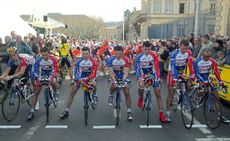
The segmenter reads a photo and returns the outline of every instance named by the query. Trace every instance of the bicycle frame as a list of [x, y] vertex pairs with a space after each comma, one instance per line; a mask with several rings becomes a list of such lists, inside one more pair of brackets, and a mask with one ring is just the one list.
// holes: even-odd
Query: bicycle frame
[[[25, 88], [24, 90], [24, 85], [28, 85], [26, 84], [22, 85], [21, 82], [23, 80], [27, 78], [23, 78], [21, 79], [15, 79], [13, 85], [12, 84], [12, 89], [15, 89], [16, 93], [18, 93], [20, 96], [22, 98], [26, 100], [27, 100], [33, 96], [34, 95], [30, 95], [29, 97], [26, 97], [24, 92]], [[21, 89], [22, 87], [22, 91]]]

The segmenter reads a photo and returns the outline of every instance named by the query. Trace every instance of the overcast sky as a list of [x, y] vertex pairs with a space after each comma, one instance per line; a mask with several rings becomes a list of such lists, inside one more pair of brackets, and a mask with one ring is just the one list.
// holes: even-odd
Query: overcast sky
[[[0, 6], [1, 4], [0, 12], [3, 13], [7, 13], [12, 15], [18, 14], [16, 15], [27, 14], [31, 14], [34, 12], [38, 13], [39, 10], [40, 13], [52, 13], [73, 14], [84, 14], [90, 16], [99, 16], [103, 18], [106, 22], [111, 21], [118, 21], [122, 20], [123, 0], [0, 0]], [[140, 10], [141, 4], [141, 0], [124, 0], [124, 5], [125, 9], [129, 9], [132, 11], [134, 7], [135, 7]]]

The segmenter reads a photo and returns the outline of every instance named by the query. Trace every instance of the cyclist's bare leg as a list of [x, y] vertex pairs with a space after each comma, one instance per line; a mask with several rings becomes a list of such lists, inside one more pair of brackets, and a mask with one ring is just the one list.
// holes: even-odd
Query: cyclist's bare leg
[[69, 73], [71, 82], [73, 79], [73, 72], [71, 67], [69, 67]]
[[113, 83], [110, 87], [110, 95], [114, 95], [113, 94], [115, 91], [115, 85]]
[[32, 107], [32, 112], [34, 112], [35, 106], [37, 104], [39, 95], [41, 90], [41, 89], [40, 85], [39, 87], [35, 87], [34, 90], [34, 94], [32, 98], [32, 106], [31, 109]]
[[54, 92], [57, 92], [57, 87], [56, 80], [54, 78], [53, 81], [50, 82], [51, 85]]
[[131, 97], [129, 92], [129, 88], [127, 85], [124, 90], [124, 92], [126, 99], [126, 105], [129, 110], [131, 107]]
[[143, 88], [143, 89], [138, 88], [138, 92], [139, 98], [143, 98], [144, 97], [144, 81], [142, 80], [138, 80], [138, 82], [137, 82], [140, 87]]
[[171, 101], [173, 97], [173, 86], [168, 86], [168, 95], [166, 99], [166, 110], [169, 111], [170, 111]]
[[75, 96], [78, 90], [78, 88], [77, 87], [73, 85], [74, 86], [71, 86], [70, 94], [67, 101], [66, 109], [68, 109], [69, 110], [73, 102]]
[[154, 91], [157, 101], [158, 106], [160, 111], [163, 111], [163, 102], [162, 101], [160, 88], [155, 88]]

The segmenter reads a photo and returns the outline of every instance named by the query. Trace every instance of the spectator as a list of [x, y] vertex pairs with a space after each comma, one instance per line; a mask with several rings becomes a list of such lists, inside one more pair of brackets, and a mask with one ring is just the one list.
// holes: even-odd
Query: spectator
[[210, 51], [211, 49], [211, 57], [215, 59], [217, 59], [218, 55], [216, 54], [220, 51], [224, 51], [223, 52], [225, 51], [223, 44], [223, 41], [221, 39], [217, 39], [214, 44], [214, 47], [211, 47]]
[[39, 53], [39, 45], [36, 38], [35, 37], [31, 37], [30, 41], [30, 45], [32, 48], [32, 50], [35, 56], [36, 55]]
[[24, 38], [24, 42], [28, 44], [30, 43], [28, 42], [30, 42], [28, 37], [26, 35]]
[[23, 54], [33, 55], [32, 49], [31, 48], [28, 44], [23, 41], [22, 40], [21, 36], [17, 35], [16, 38], [16, 47], [18, 48], [17, 52], [20, 54], [24, 53]]
[[3, 44], [2, 39], [0, 36], [0, 46]]
[[197, 58], [200, 52], [202, 46], [201, 43], [201, 38], [196, 38], [194, 41], [194, 48], [191, 50], [194, 58]]
[[226, 60], [226, 64], [229, 65], [230, 65], [230, 41], [228, 41], [227, 44], [227, 49]]
[[5, 46], [8, 47], [10, 46], [11, 41], [11, 37], [9, 36], [5, 36], [5, 40], [4, 38], [5, 42]]
[[204, 48], [208, 48], [211, 49], [213, 45], [213, 44], [210, 40], [210, 36], [207, 34], [205, 34], [202, 38], [202, 46], [200, 52], [199, 51], [198, 57], [202, 56], [201, 55], [201, 53]]
[[223, 66], [225, 64], [226, 60], [225, 53], [222, 51], [218, 51], [217, 56], [218, 56], [217, 60], [216, 60], [218, 65]]
[[2, 43], [2, 39], [0, 36], [0, 74], [6, 69], [8, 60], [8, 55], [7, 57], [5, 50], [6, 52], [6, 45]]
[[15, 47], [16, 45], [16, 39], [17, 33], [15, 31], [11, 31], [11, 41], [8, 47]]
[[158, 46], [159, 44], [159, 50], [158, 54], [159, 60], [159, 65], [161, 77], [164, 77], [164, 72], [165, 74], [164, 69], [164, 63], [167, 59], [169, 55], [169, 54], [166, 50], [166, 43], [162, 41], [159, 41]]

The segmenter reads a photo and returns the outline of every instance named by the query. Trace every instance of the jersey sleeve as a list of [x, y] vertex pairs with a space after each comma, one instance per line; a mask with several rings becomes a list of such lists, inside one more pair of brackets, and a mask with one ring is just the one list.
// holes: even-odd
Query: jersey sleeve
[[156, 73], [157, 78], [160, 78], [160, 72], [159, 65], [159, 61], [157, 53], [153, 52], [151, 52], [152, 57], [153, 55], [154, 61], [154, 66]]
[[41, 57], [37, 57], [37, 58], [34, 65], [34, 76], [37, 77], [39, 76], [39, 73], [40, 63], [42, 59]]
[[114, 59], [114, 57], [114, 56], [107, 59], [106, 60], [106, 65], [110, 68], [112, 68], [112, 63]]
[[196, 74], [194, 74], [193, 61], [192, 57], [189, 57], [188, 60], [188, 67], [190, 72], [190, 76], [194, 76]]
[[25, 57], [21, 57], [23, 58], [20, 58], [20, 66], [23, 67], [27, 67], [27, 62]]
[[175, 52], [172, 52], [170, 55], [170, 65], [172, 77], [175, 78], [175, 55], [176, 57]]
[[211, 57], [212, 67], [212, 68], [216, 77], [220, 83], [222, 81], [220, 75], [217, 65], [216, 61], [212, 58]]
[[13, 61], [11, 60], [9, 60], [7, 66], [9, 68], [11, 68], [13, 65]]
[[52, 56], [50, 56], [51, 61], [52, 60], [54, 67], [54, 68], [53, 72], [52, 77], [55, 77], [58, 73], [58, 61], [56, 57]]
[[136, 77], [140, 77], [141, 75], [140, 61], [141, 54], [137, 56], [135, 60], [135, 65], [136, 67], [135, 66], [136, 72]]
[[125, 66], [126, 68], [130, 68], [131, 64], [131, 63], [128, 57], [123, 57], [123, 59], [125, 62]]
[[74, 75], [75, 80], [80, 80], [79, 69], [80, 66], [79, 65], [82, 60], [82, 58], [80, 58], [75, 62]]

